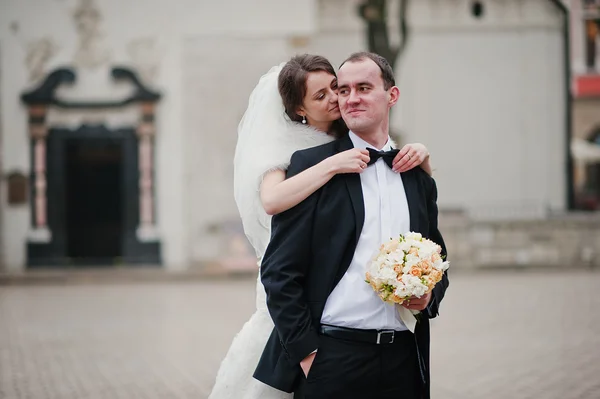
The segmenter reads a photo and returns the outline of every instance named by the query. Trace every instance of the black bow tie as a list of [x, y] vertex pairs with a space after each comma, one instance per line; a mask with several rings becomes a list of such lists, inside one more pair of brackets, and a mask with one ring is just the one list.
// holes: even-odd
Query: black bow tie
[[369, 153], [370, 159], [367, 166], [369, 166], [376, 162], [381, 157], [387, 165], [392, 168], [394, 159], [399, 152], [398, 148], [387, 151], [379, 151], [372, 148], [367, 148]]

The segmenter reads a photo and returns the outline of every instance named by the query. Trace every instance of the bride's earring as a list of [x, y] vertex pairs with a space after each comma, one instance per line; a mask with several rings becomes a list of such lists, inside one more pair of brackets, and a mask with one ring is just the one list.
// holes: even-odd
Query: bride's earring
[[302, 119], [302, 124], [306, 124], [307, 123], [306, 118], [304, 115]]

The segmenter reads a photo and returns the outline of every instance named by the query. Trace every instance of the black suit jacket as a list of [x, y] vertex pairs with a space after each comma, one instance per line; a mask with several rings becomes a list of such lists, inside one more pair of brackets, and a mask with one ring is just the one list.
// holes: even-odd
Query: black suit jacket
[[[282, 391], [293, 392], [303, 376], [299, 363], [318, 347], [319, 340], [317, 332], [327, 298], [344, 275], [350, 264], [363, 226], [365, 215], [360, 174], [338, 174], [320, 189], [294, 208], [272, 217], [272, 237], [261, 264], [261, 279], [267, 293], [267, 305], [275, 326], [254, 374], [255, 378]], [[438, 229], [437, 192], [434, 180], [419, 167], [401, 174], [408, 202], [411, 231], [418, 232], [442, 246], [444, 255], [446, 251], [442, 237]], [[340, 139], [324, 145], [296, 152], [292, 157], [287, 177], [295, 175], [334, 154], [353, 148], [352, 141], [347, 135]], [[448, 284], [448, 279], [445, 273], [443, 279], [434, 289], [431, 301], [415, 331], [420, 353], [428, 371], [429, 347], [429, 318], [435, 317]]]

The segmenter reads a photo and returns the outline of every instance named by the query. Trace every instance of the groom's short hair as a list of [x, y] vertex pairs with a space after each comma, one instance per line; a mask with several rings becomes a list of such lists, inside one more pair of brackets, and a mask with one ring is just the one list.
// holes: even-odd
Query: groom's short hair
[[362, 61], [366, 59], [370, 59], [377, 64], [381, 71], [384, 84], [384, 89], [387, 90], [394, 86], [395, 86], [395, 79], [393, 70], [389, 62], [383, 57], [375, 53], [362, 51], [364, 52], [357, 52], [350, 55], [340, 66], [340, 69], [345, 63], [349, 62], [352, 63]]

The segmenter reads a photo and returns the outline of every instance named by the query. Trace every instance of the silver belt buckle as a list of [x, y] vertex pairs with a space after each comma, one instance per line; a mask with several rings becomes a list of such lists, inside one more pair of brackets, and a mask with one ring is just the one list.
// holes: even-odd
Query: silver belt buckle
[[391, 334], [391, 341], [388, 343], [391, 344], [394, 342], [395, 332], [394, 330], [389, 330], [387, 331], [378, 331], [377, 335], [377, 339], [376, 344], [381, 344], [381, 338], [383, 334]]

